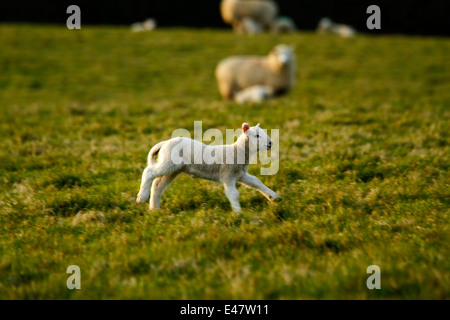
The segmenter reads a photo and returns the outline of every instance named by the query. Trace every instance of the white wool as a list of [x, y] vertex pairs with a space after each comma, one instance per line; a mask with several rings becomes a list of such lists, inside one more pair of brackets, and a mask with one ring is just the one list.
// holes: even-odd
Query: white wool
[[270, 99], [273, 95], [273, 90], [269, 87], [268, 86], [256, 85], [243, 90], [239, 92], [235, 95], [235, 101], [239, 103], [260, 102]]
[[263, 1], [261, 0], [222, 0], [220, 7], [222, 17], [225, 23], [232, 25], [234, 30], [237, 32], [242, 28], [243, 19], [250, 18], [261, 26], [265, 30], [271, 30], [278, 12], [278, 6], [274, 1], [268, 0]]
[[131, 27], [131, 31], [134, 32], [140, 32], [151, 31], [155, 29], [156, 27], [156, 21], [153, 19], [147, 19], [143, 22], [137, 22], [132, 24]]
[[350, 38], [355, 36], [355, 30], [349, 26], [340, 24], [333, 26], [332, 31], [333, 33], [338, 35], [344, 38]]
[[327, 18], [322, 18], [319, 22], [317, 29], [317, 32], [321, 34], [335, 34], [340, 36], [344, 38], [350, 38], [355, 36], [356, 34], [356, 30], [350, 26], [344, 24], [340, 24], [334, 23], [331, 19]]

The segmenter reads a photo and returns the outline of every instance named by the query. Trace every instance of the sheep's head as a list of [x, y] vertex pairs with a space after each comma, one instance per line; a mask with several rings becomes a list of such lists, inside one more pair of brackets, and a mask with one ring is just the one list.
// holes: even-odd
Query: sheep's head
[[243, 123], [242, 128], [243, 132], [248, 138], [251, 150], [253, 147], [255, 151], [259, 151], [260, 149], [267, 150], [271, 149], [273, 144], [271, 139], [270, 138], [263, 129], [260, 128], [260, 124], [259, 123], [255, 126], [254, 127], [250, 127], [248, 123]]
[[319, 21], [318, 28], [319, 31], [327, 31], [331, 29], [333, 24], [333, 23], [330, 19], [325, 17], [326, 18], [323, 18]]
[[274, 70], [283, 70], [288, 69], [293, 67], [295, 63], [295, 57], [294, 48], [291, 46], [285, 45], [281, 44], [283, 45], [278, 45], [274, 48], [272, 50], [269, 54], [269, 58], [270, 64]]

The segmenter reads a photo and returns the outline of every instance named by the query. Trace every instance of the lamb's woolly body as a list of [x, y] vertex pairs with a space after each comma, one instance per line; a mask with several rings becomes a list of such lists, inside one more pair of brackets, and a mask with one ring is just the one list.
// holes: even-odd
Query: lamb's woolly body
[[243, 0], [222, 0], [220, 8], [222, 17], [225, 23], [232, 25], [235, 30], [238, 30], [240, 24], [244, 18], [251, 18], [265, 29], [270, 30], [278, 12], [278, 8], [275, 2], [271, 1], [251, 0], [241, 1]]
[[[272, 144], [271, 140], [259, 126], [250, 128], [245, 124], [247, 129], [234, 144], [228, 145], [212, 146], [187, 138], [175, 138], [158, 143], [149, 151], [148, 164], [143, 173], [140, 190], [136, 202], [144, 202], [149, 198], [151, 189], [150, 209], [160, 208], [160, 201], [163, 191], [177, 175], [183, 172], [193, 176], [215, 181], [223, 184], [227, 196], [231, 203], [233, 210], [239, 211], [240, 207], [238, 199], [239, 194], [236, 188], [236, 182], [240, 182], [261, 191], [269, 200], [274, 201], [281, 199], [277, 194], [265, 186], [255, 177], [248, 174], [248, 166], [253, 160], [259, 148], [270, 148]], [[222, 155], [222, 161], [217, 161], [217, 154]], [[229, 155], [231, 155], [232, 162], [227, 162]]]
[[235, 101], [239, 103], [256, 102], [262, 102], [262, 101], [270, 99], [273, 95], [273, 91], [270, 87], [262, 85], [257, 85], [242, 90], [235, 95]]
[[[251, 56], [236, 56], [230, 57], [220, 62], [216, 69], [216, 76], [218, 83], [219, 90], [223, 98], [228, 99], [234, 99], [239, 92], [250, 87], [257, 86], [263, 86], [268, 87], [273, 94], [280, 94], [289, 91], [293, 86], [295, 82], [295, 55], [290, 47], [283, 45], [278, 45], [267, 57]], [[273, 53], [281, 51], [287, 60], [285, 65], [280, 63], [278, 53]]]

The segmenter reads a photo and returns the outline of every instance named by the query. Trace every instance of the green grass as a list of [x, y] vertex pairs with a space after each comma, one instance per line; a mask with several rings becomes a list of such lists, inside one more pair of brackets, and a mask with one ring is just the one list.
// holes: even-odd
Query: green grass
[[[81, 30], [67, 30], [64, 26], [0, 25], [0, 299], [88, 299], [92, 298], [199, 299], [446, 299], [450, 298], [449, 193], [450, 39], [388, 36], [343, 39], [306, 33], [278, 36], [239, 37], [222, 30], [163, 29], [150, 33], [132, 34], [127, 27], [85, 27]], [[258, 165], [249, 170], [283, 197], [282, 203], [269, 204], [258, 192], [240, 187], [242, 214], [232, 213], [221, 185], [180, 175], [163, 196], [161, 211], [150, 212], [147, 205], [134, 203], [149, 148], [179, 128], [193, 129], [194, 120], [203, 120], [203, 129], [239, 128], [244, 121], [270, 129], [280, 129], [280, 171], [275, 176], [260, 176]], [[298, 58], [298, 82], [294, 90], [284, 97], [265, 103], [244, 106], [220, 100], [213, 71], [219, 60], [233, 54], [265, 54], [277, 43], [295, 44]], [[66, 268], [73, 263], [81, 268], [81, 290], [66, 289]], [[374, 264], [381, 268], [381, 290], [366, 289], [367, 267]]]

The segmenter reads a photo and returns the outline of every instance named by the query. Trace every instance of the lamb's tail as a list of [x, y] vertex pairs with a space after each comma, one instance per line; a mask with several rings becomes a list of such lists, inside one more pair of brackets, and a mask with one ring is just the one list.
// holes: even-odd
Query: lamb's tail
[[150, 190], [152, 182], [154, 177], [154, 173], [151, 167], [153, 165], [156, 163], [156, 156], [160, 150], [163, 145], [166, 141], [164, 141], [155, 145], [150, 151], [148, 157], [148, 163], [142, 175], [141, 183], [140, 188], [136, 201], [139, 202], [143, 202], [147, 201], [150, 195]]
[[156, 156], [159, 152], [162, 147], [167, 141], [163, 141], [153, 146], [149, 153], [148, 158], [148, 165], [154, 165], [156, 162]]

